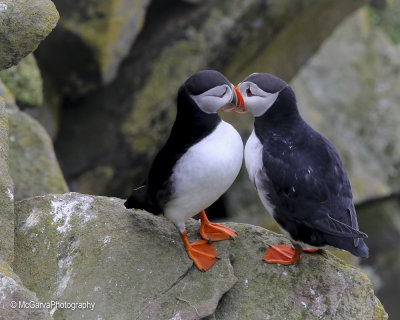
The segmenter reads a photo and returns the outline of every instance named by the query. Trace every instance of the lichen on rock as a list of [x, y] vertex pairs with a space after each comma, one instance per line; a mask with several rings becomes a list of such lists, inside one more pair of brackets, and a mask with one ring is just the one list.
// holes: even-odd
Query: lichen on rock
[[10, 172], [15, 184], [15, 199], [20, 200], [29, 197], [51, 193], [63, 193], [69, 191], [61, 171], [53, 148], [52, 142], [45, 130], [38, 122], [22, 111], [8, 111], [8, 115], [10, 130], [9, 143]]
[[120, 64], [127, 55], [133, 43], [143, 26], [146, 10], [149, 0], [76, 0], [72, 2], [68, 0], [54, 0], [61, 13], [61, 18], [54, 32], [40, 48], [37, 53], [43, 69], [52, 75], [55, 69], [62, 70], [53, 77], [52, 81], [59, 92], [66, 93], [74, 97], [78, 97], [113, 81], [118, 71]]
[[176, 228], [165, 218], [157, 218], [144, 212], [131, 213], [123, 207], [122, 200], [112, 198], [98, 197], [70, 193], [63, 195], [51, 195], [24, 200], [17, 204], [16, 258], [14, 266], [26, 285], [37, 293], [42, 300], [60, 299], [69, 301], [78, 298], [96, 303], [95, 313], [89, 310], [70, 310], [56, 311], [55, 318], [70, 319], [91, 318], [95, 314], [104, 319], [170, 319], [177, 315], [184, 319], [198, 319], [213, 313], [222, 295], [237, 282], [228, 259], [222, 259], [213, 269], [206, 273], [199, 272], [187, 256]]
[[26, 107], [35, 108], [41, 107], [43, 103], [43, 92], [41, 75], [33, 54], [31, 54], [21, 60], [19, 64], [8, 69], [0, 71], [0, 78], [14, 96], [19, 107], [24, 108]]
[[9, 263], [11, 263], [13, 258], [13, 248], [14, 238], [13, 234], [14, 226], [14, 191], [13, 182], [10, 175], [9, 162], [9, 150], [8, 146], [9, 130], [8, 118], [5, 106], [5, 101], [0, 95], [0, 258]]
[[[222, 241], [215, 243], [220, 260], [205, 274], [197, 270], [187, 256], [182, 242], [174, 225], [165, 217], [155, 216], [140, 210], [126, 210], [121, 199], [67, 193], [63, 195], [47, 195], [21, 201], [16, 204], [16, 232], [14, 269], [30, 289], [35, 291], [41, 300], [59, 299], [63, 300], [80, 299], [96, 303], [95, 310], [57, 310], [54, 315], [56, 319], [78, 319], [96, 316], [106, 319], [199, 319], [207, 317], [211, 319], [348, 319], [387, 319], [387, 314], [374, 294], [371, 282], [360, 270], [344, 263], [327, 252], [312, 255], [304, 254], [300, 263], [295, 266], [267, 265], [260, 259], [268, 245], [289, 242], [286, 238], [259, 227], [243, 224], [229, 223], [239, 235], [234, 241]], [[200, 222], [190, 219], [187, 224], [190, 241], [199, 239], [198, 231]]]
[[39, 44], [51, 31], [55, 26], [59, 17], [58, 13], [53, 3], [49, 0], [0, 0], [0, 41], [1, 45], [0, 56], [0, 70], [8, 68], [19, 63], [20, 60], [36, 49]]
[[52, 320], [49, 311], [45, 309], [38, 309], [26, 307], [24, 309], [24, 304], [34, 303], [35, 304], [39, 302], [35, 294], [24, 287], [19, 278], [12, 270], [10, 266], [3, 262], [0, 257], [0, 319], [9, 320], [13, 319], [17, 320], [21, 319], [38, 320]]

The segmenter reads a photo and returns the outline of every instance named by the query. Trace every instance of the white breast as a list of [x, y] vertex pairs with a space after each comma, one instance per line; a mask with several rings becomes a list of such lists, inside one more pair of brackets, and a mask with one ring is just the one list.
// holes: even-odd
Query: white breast
[[222, 121], [211, 134], [190, 148], [187, 151], [176, 164], [173, 170], [172, 179], [173, 190], [172, 199], [165, 206], [165, 215], [177, 224], [186, 220], [208, 207], [214, 202], [231, 186], [238, 174], [243, 160], [243, 144], [240, 136], [236, 130], [228, 123]]
[[267, 175], [263, 169], [263, 161], [262, 156], [263, 150], [263, 146], [253, 130], [246, 144], [245, 149], [245, 164], [251, 181], [255, 186], [257, 190], [259, 197], [267, 211], [272, 215], [274, 211], [274, 206], [270, 202], [268, 198], [268, 190], [266, 190], [264, 184], [268, 179]]
[[256, 173], [260, 171], [263, 167], [262, 156], [262, 148], [263, 148], [261, 143], [257, 137], [254, 130], [253, 130], [246, 144], [245, 149], [245, 163], [251, 182], [256, 186], [255, 179]]

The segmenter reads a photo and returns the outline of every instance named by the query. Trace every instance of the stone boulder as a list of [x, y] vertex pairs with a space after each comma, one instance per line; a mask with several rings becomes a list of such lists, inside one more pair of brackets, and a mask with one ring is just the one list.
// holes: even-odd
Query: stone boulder
[[42, 106], [43, 102], [43, 92], [41, 75], [33, 54], [29, 54], [26, 58], [22, 59], [18, 65], [5, 70], [0, 71], [0, 78], [14, 96], [19, 107], [24, 108], [37, 108]]
[[[5, 111], [7, 124], [2, 127], [7, 131], [7, 135], [1, 143], [3, 149], [9, 160], [6, 161], [13, 183], [13, 199], [18, 200], [38, 195], [43, 195], [49, 193], [63, 193], [69, 191], [56, 157], [51, 139], [40, 123], [24, 112], [19, 110], [14, 97], [4, 84], [0, 81], [0, 97], [6, 98], [6, 107]], [[2, 174], [3, 180], [8, 175]]]
[[68, 188], [61, 171], [54, 151], [52, 141], [45, 130], [40, 123], [22, 111], [14, 110], [9, 110], [8, 114], [8, 118], [10, 130], [9, 143], [10, 173], [15, 185], [15, 200], [19, 200], [34, 196], [52, 193], [61, 193], [68, 192]]
[[[41, 66], [45, 71], [53, 75], [52, 81], [58, 90], [76, 97], [86, 93], [98, 87], [109, 83], [115, 78], [120, 64], [127, 55], [133, 43], [140, 31], [144, 23], [146, 10], [149, 0], [124, 0], [120, 1], [110, 0], [76, 0], [72, 2], [68, 0], [53, 0], [61, 14], [59, 23], [54, 31], [38, 50], [41, 61]], [[54, 73], [55, 68], [59, 71]]]
[[33, 308], [25, 307], [25, 303], [27, 305], [35, 306], [39, 304], [36, 294], [30, 291], [23, 286], [19, 278], [12, 270], [9, 266], [0, 259], [0, 319], [9, 320], [20, 320], [24, 319], [35, 320], [53, 320], [48, 310], [39, 308]]
[[[205, 274], [197, 270], [189, 259], [176, 229], [168, 219], [152, 215], [143, 211], [126, 210], [121, 199], [67, 193], [63, 195], [48, 195], [24, 200], [16, 203], [15, 261], [13, 267], [28, 288], [35, 291], [42, 301], [57, 300], [95, 303], [94, 310], [55, 310], [54, 317], [60, 319], [100, 318], [105, 319], [198, 319], [209, 317], [213, 319], [319, 319], [323, 317], [331, 319], [387, 319], [387, 315], [379, 301], [374, 295], [371, 281], [358, 269], [345, 264], [327, 252], [313, 255], [305, 255], [297, 266], [266, 265], [260, 258], [268, 245], [289, 242], [286, 238], [259, 227], [243, 224], [228, 224], [239, 233], [235, 241], [222, 241], [215, 244], [220, 260]], [[188, 220], [188, 233], [191, 241], [199, 239], [198, 231], [200, 223], [194, 220]]]
[[370, 236], [367, 240], [370, 250], [370, 258], [361, 261], [361, 267], [371, 279], [374, 284], [376, 294], [385, 306], [386, 311], [390, 314], [391, 319], [400, 319], [400, 308], [397, 297], [400, 291], [400, 280], [398, 276], [398, 270], [400, 270], [400, 258], [399, 254], [400, 250], [400, 196], [398, 195], [369, 201], [362, 204], [357, 207], [358, 214], [360, 218], [360, 228]]
[[5, 101], [0, 95], [0, 258], [9, 263], [11, 263], [13, 259], [14, 227], [14, 199], [13, 182], [10, 175], [8, 149], [9, 129], [8, 118], [5, 106]]
[[0, 70], [8, 68], [19, 63], [20, 60], [36, 49], [39, 44], [51, 31], [55, 26], [59, 17], [58, 13], [53, 3], [49, 0], [0, 0], [0, 42], [1, 46], [0, 53]]
[[13, 95], [10, 91], [4, 84], [0, 78], [0, 98], [1, 96], [4, 100], [5, 98], [5, 105], [7, 109], [12, 109], [16, 110], [17, 108], [17, 106], [15, 104], [15, 99]]

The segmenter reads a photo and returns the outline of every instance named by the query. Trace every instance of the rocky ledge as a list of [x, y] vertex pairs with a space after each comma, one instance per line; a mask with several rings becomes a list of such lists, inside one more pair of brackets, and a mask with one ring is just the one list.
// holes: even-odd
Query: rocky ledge
[[[344, 263], [328, 252], [304, 255], [298, 266], [267, 265], [260, 259], [268, 245], [289, 242], [286, 238], [260, 227], [244, 224], [228, 223], [239, 235], [234, 241], [225, 241], [214, 243], [221, 259], [207, 272], [203, 273], [197, 270], [187, 255], [174, 225], [167, 218], [154, 216], [143, 211], [126, 210], [121, 199], [85, 195], [74, 193], [67, 193], [62, 195], [47, 195], [16, 202], [15, 247], [14, 272], [18, 274], [25, 286], [36, 293], [39, 300], [43, 302], [54, 300], [58, 301], [95, 303], [94, 309], [79, 310], [53, 309], [50, 313], [57, 319], [275, 319], [387, 319], [387, 314], [374, 294], [371, 282], [360, 270]], [[188, 223], [188, 233], [191, 241], [199, 239], [199, 222], [191, 219]]]

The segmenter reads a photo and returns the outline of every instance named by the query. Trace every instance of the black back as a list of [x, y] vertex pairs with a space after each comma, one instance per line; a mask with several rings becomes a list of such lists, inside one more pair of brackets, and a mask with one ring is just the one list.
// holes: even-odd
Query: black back
[[144, 209], [155, 214], [159, 214], [163, 213], [163, 208], [170, 198], [173, 191], [173, 186], [170, 179], [174, 167], [177, 162], [186, 152], [189, 148], [200, 141], [214, 131], [221, 121], [221, 119], [218, 114], [208, 114], [199, 109], [193, 100], [189, 95], [196, 95], [216, 86], [230, 82], [218, 71], [210, 70], [205, 70], [197, 73], [188, 79], [178, 90], [177, 105], [177, 116], [169, 137], [166, 143], [156, 156], [153, 162], [146, 182], [144, 188], [136, 190], [124, 205], [128, 208], [135, 208]]
[[275, 207], [274, 218], [291, 236], [295, 240], [316, 246], [330, 245], [347, 250], [357, 255], [364, 257], [368, 256], [368, 249], [361, 238], [367, 236], [359, 231], [356, 214], [352, 199], [351, 187], [345, 170], [337, 152], [332, 144], [324, 137], [314, 130], [302, 119], [298, 111], [293, 90], [287, 86], [280, 94], [274, 105], [263, 115], [255, 119], [255, 132], [263, 146], [263, 163], [264, 167], [260, 177], [262, 181], [264, 195]]

